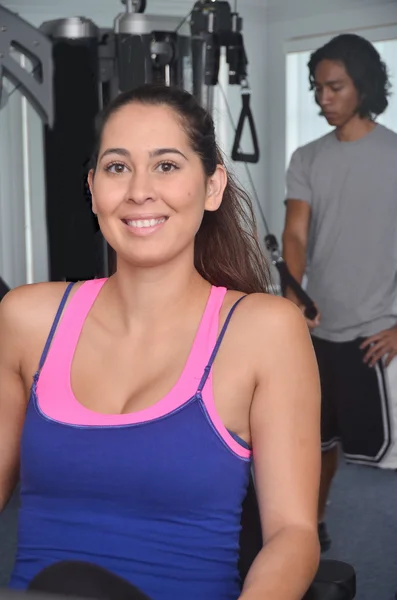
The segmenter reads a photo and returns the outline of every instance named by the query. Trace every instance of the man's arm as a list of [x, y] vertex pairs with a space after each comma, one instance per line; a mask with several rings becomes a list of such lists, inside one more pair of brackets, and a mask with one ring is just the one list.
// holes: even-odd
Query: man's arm
[[[286, 263], [292, 276], [301, 284], [306, 267], [308, 235], [311, 212], [310, 206], [307, 202], [299, 200], [288, 199], [286, 203], [287, 207], [285, 226], [282, 238], [283, 246], [283, 256]], [[286, 297], [297, 305], [304, 311], [304, 307], [291, 288], [288, 287], [286, 291]], [[308, 325], [311, 329], [318, 326], [320, 322], [319, 312], [314, 320], [306, 319]]]
[[[282, 237], [283, 249], [283, 257], [292, 276], [301, 284], [306, 268], [308, 239], [311, 216], [311, 207], [313, 196], [308, 172], [309, 168], [307, 157], [304, 148], [298, 148], [293, 154], [286, 175], [287, 198], [286, 203], [286, 216], [285, 225]], [[287, 298], [297, 304], [303, 312], [303, 306], [291, 288], [287, 288], [286, 293]], [[313, 328], [319, 325], [319, 313], [314, 320], [306, 319], [308, 326]]]
[[[282, 237], [283, 251], [283, 257], [293, 277], [301, 284], [306, 267], [308, 235], [309, 229], [311, 209], [308, 203], [300, 200], [288, 199], [286, 205], [287, 205], [285, 225]], [[293, 292], [289, 287], [287, 291], [287, 296], [297, 304], [300, 304]]]
[[[292, 155], [286, 175], [286, 217], [284, 230], [282, 238], [283, 246], [283, 257], [293, 277], [301, 284], [306, 266], [306, 253], [311, 213], [312, 195], [312, 191], [308, 174], [308, 167], [305, 150], [304, 148], [298, 148]], [[291, 290], [288, 290], [288, 298], [299, 304], [296, 297]]]

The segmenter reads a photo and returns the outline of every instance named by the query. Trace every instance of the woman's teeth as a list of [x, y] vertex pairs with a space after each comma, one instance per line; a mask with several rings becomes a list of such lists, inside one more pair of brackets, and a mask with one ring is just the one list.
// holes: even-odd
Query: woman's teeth
[[144, 228], [153, 227], [164, 222], [165, 222], [166, 218], [162, 217], [163, 218], [156, 219], [134, 220], [126, 220], [127, 225], [137, 228]]

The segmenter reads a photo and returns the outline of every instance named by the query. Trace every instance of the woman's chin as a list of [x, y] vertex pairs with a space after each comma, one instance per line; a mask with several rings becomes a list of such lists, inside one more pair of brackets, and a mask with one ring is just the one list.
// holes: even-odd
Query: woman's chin
[[167, 258], [164, 252], [148, 252], [136, 254], [127, 254], [119, 252], [117, 253], [118, 257], [117, 264], [118, 262], [118, 269], [122, 264], [128, 269], [150, 269], [163, 267], [171, 261], [172, 257]]

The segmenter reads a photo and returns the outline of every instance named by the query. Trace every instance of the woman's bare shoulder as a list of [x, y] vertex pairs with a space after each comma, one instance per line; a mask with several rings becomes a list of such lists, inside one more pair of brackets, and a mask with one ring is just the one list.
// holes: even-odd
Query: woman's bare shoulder
[[[263, 328], [267, 331], [279, 332], [291, 326], [306, 326], [306, 322], [299, 308], [289, 300], [282, 297], [271, 294], [259, 293], [253, 293], [244, 297], [244, 299], [240, 304], [239, 309], [236, 313], [236, 318], [244, 322], [246, 327], [251, 325], [258, 330]], [[229, 304], [232, 305], [244, 295], [239, 292], [229, 292]]]
[[249, 311], [256, 319], [260, 319], [260, 322], [267, 326], [271, 323], [276, 327], [282, 327], [289, 326], [294, 323], [298, 325], [303, 323], [307, 328], [305, 320], [300, 309], [292, 302], [286, 298], [271, 294], [258, 293], [256, 294], [250, 294], [247, 299], [247, 308], [249, 304]]
[[17, 287], [8, 292], [1, 302], [0, 307], [1, 314], [11, 320], [12, 323], [26, 322], [26, 320], [32, 320], [36, 321], [42, 315], [53, 312], [54, 308], [59, 304], [68, 284], [65, 282], [42, 282], [44, 283], [28, 284]]
[[[233, 317], [235, 334], [245, 346], [250, 347], [254, 350], [267, 353], [281, 349], [292, 340], [306, 343], [310, 336], [306, 322], [300, 309], [289, 300], [275, 295], [260, 293], [247, 295], [239, 305]], [[229, 301], [232, 305], [242, 295], [236, 292], [230, 292]]]
[[67, 282], [45, 282], [41, 283], [23, 285], [15, 288], [8, 292], [0, 304], [0, 327], [10, 335], [17, 334], [19, 339], [23, 340], [26, 335], [30, 335], [34, 332], [38, 332], [43, 331], [48, 332], [67, 286]]
[[[18, 367], [24, 378], [30, 385], [31, 377], [36, 369], [42, 351], [61, 301], [68, 285], [66, 282], [46, 282], [42, 283], [25, 285], [12, 289], [4, 298], [0, 304], [0, 344], [7, 348], [7, 354], [10, 361]], [[76, 284], [72, 290], [72, 295], [80, 284]]]

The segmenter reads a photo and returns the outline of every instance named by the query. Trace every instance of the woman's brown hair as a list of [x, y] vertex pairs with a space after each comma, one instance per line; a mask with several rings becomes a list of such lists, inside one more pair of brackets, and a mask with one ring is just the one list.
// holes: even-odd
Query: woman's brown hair
[[[228, 181], [220, 208], [214, 212], [205, 211], [202, 223], [195, 240], [195, 266], [199, 273], [211, 284], [246, 293], [267, 292], [270, 286], [269, 270], [267, 262], [258, 243], [255, 218], [251, 202], [247, 194], [237, 184], [232, 175], [228, 171]], [[100, 116], [98, 124], [97, 143], [93, 158], [93, 167], [95, 171], [103, 129], [111, 116], [125, 105], [136, 102], [147, 105], [165, 105], [175, 112], [188, 136], [193, 150], [200, 156], [206, 176], [210, 177], [215, 171], [218, 164], [225, 166], [221, 153], [216, 143], [213, 119], [191, 94], [179, 88], [153, 84], [148, 84], [118, 95], [105, 109]]]

